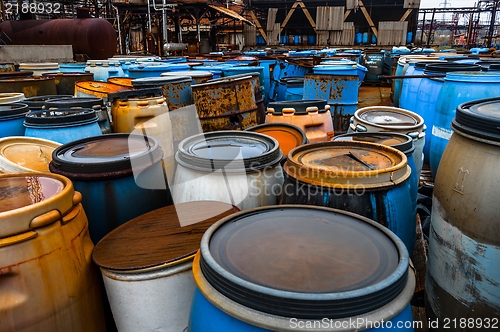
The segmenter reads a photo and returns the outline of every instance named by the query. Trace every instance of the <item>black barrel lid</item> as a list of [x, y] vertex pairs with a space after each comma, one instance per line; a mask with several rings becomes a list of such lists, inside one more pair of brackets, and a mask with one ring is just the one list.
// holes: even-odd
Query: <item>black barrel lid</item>
[[457, 108], [456, 115], [452, 122], [453, 128], [471, 135], [474, 136], [495, 141], [500, 141], [500, 97], [497, 98], [481, 99], [460, 104]]
[[51, 172], [61, 174], [73, 179], [88, 179], [97, 174], [101, 178], [121, 177], [132, 173], [132, 158], [134, 167], [148, 166], [160, 161], [163, 157], [163, 153], [157, 141], [153, 137], [130, 134], [108, 134], [81, 139], [67, 143], [57, 148], [53, 151], [52, 158], [49, 168]]
[[482, 67], [476, 64], [469, 64], [450, 62], [445, 62], [443, 63], [433, 64], [429, 64], [425, 66], [424, 73], [429, 73], [433, 72], [438, 73], [457, 72], [461, 72], [480, 71]]
[[10, 79], [22, 77], [33, 77], [33, 72], [31, 71], [13, 71], [8, 72], [0, 72], [0, 79]]
[[415, 150], [413, 140], [410, 136], [403, 134], [399, 133], [383, 132], [360, 132], [358, 133], [348, 133], [336, 136], [332, 138], [332, 141], [356, 141], [369, 142], [389, 146], [395, 148], [404, 153], [408, 156]]
[[193, 201], [167, 206], [147, 213], [135, 218], [116, 228], [105, 236], [96, 246], [93, 252], [93, 259], [96, 264], [101, 267], [114, 270], [135, 270], [148, 268], [166, 264], [173, 264], [181, 262], [183, 258], [188, 258], [198, 251], [203, 234], [215, 222], [238, 211], [238, 208], [227, 203], [212, 201]]
[[32, 111], [27, 114], [23, 124], [27, 127], [36, 127], [40, 126], [55, 127], [62, 127], [82, 124], [96, 122], [98, 118], [94, 110], [86, 108], [75, 109], [65, 108], [67, 109], [48, 110]]
[[10, 104], [0, 104], [0, 118], [5, 118], [25, 114], [29, 112], [29, 108], [27, 104], [21, 103], [12, 103]]
[[435, 61], [424, 61], [416, 62], [415, 64], [415, 68], [421, 69], [425, 69], [425, 66], [429, 64], [438, 64], [443, 63], [446, 61], [441, 61], [437, 60]]
[[390, 302], [399, 294], [406, 284], [409, 260], [407, 251], [401, 241], [384, 227], [371, 220], [352, 213], [328, 208], [299, 205], [284, 205], [273, 207], [258, 208], [236, 213], [219, 221], [207, 230], [202, 239], [200, 247], [200, 265], [202, 273], [210, 284], [221, 293], [236, 302], [260, 311], [280, 316], [312, 319], [353, 317], [376, 309]]
[[131, 81], [134, 87], [142, 87], [159, 86], [169, 84], [187, 83], [191, 83], [192, 79], [188, 77], [184, 76], [164, 76], [160, 77], [153, 77], [141, 78], [135, 79]]
[[280, 83], [283, 84], [287, 84], [289, 82], [301, 82], [303, 83], [305, 79], [304, 77], [297, 77], [292, 76], [288, 77], [284, 77], [280, 79]]
[[56, 108], [70, 108], [74, 107], [87, 108], [92, 108], [95, 106], [99, 106], [103, 107], [104, 103], [102, 98], [90, 97], [77, 97], [73, 98], [52, 99], [45, 101], [45, 109]]
[[289, 87], [302, 87], [304, 84], [304, 80], [290, 80], [286, 82], [286, 86]]
[[277, 140], [269, 136], [255, 132], [239, 131], [219, 131], [195, 135], [185, 139], [179, 144], [179, 149], [175, 156], [177, 162], [186, 167], [207, 172], [212, 172], [216, 170], [223, 169], [229, 172], [234, 171], [236, 172], [258, 170], [278, 163], [282, 157], [282, 153]]
[[46, 95], [44, 96], [36, 96], [27, 98], [23, 100], [23, 103], [26, 103], [31, 110], [41, 110], [43, 107], [46, 101], [53, 99], [72, 98], [74, 97], [71, 95]]
[[477, 62], [476, 64], [480, 65], [483, 71], [495, 70], [496, 71], [500, 70], [500, 60], [495, 62], [491, 61], [486, 62], [486, 61]]
[[270, 108], [274, 110], [272, 114], [275, 115], [281, 115], [283, 114], [282, 110], [286, 108], [292, 108], [296, 110], [294, 114], [301, 115], [307, 114], [307, 108], [314, 107], [318, 108], [319, 113], [326, 113], [326, 105], [328, 105], [327, 100], [294, 100], [292, 101], [282, 101], [270, 102], [267, 107], [267, 111], [270, 112]]
[[123, 101], [127, 101], [129, 99], [156, 97], [162, 96], [162, 89], [159, 87], [152, 87], [154, 88], [149, 88], [129, 90], [122, 91], [114, 93], [110, 93], [108, 96], [108, 100], [113, 101], [111, 100], [119, 99]]

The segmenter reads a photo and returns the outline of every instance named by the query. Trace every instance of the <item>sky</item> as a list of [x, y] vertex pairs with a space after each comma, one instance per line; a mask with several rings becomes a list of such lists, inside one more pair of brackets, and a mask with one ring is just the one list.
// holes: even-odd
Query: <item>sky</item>
[[[449, 8], [473, 7], [477, 4], [477, 0], [446, 0], [447, 4], [446, 7]], [[443, 8], [445, 0], [421, 0], [420, 5], [421, 8]]]

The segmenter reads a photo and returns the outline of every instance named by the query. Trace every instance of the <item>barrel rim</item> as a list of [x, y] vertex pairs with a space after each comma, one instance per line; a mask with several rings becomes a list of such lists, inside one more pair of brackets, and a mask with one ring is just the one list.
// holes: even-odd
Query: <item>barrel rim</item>
[[[385, 131], [400, 130], [408, 130], [409, 132], [413, 130], [423, 131], [424, 127], [424, 119], [418, 114], [402, 108], [386, 106], [367, 106], [369, 107], [364, 107], [357, 110], [356, 111], [353, 116], [353, 119], [364, 125], [366, 125], [382, 129]], [[383, 125], [371, 123], [364, 120], [359, 116], [366, 112], [374, 111], [379, 110], [393, 111], [401, 113], [414, 118], [418, 122], [414, 125], [402, 126], [392, 126], [388, 127]]]
[[[386, 145], [395, 148], [400, 151], [407, 155], [411, 154], [415, 150], [415, 146], [412, 138], [405, 134], [393, 132], [354, 132], [352, 133], [346, 133], [339, 135], [334, 136], [330, 141], [343, 141], [337, 138], [341, 138], [353, 136], [360, 136], [358, 137], [379, 135], [384, 136], [393, 136], [406, 139], [406, 141], [399, 144], [391, 145]], [[385, 145], [387, 144], [382, 144]]]
[[[0, 105], [0, 119], [5, 120], [6, 120], [10, 118], [15, 118], [22, 117], [29, 113], [30, 111], [28, 105], [24, 103], [20, 102], [15, 102], [17, 103], [1, 104]], [[5, 110], [2, 110], [2, 108], [6, 108]]]
[[[61, 143], [41, 138], [25, 136], [7, 136], [9, 137], [0, 138], [0, 159], [2, 164], [2, 168], [9, 171], [16, 172], [22, 171], [23, 172], [37, 172], [46, 173], [43, 171], [37, 171], [18, 164], [12, 161], [5, 156], [5, 150], [14, 146], [18, 145], [35, 144], [40, 145], [44, 145], [50, 148], [56, 148], [63, 144]], [[12, 167], [12, 169], [5, 169], [5, 167]], [[49, 172], [48, 168], [46, 172]]]
[[493, 98], [487, 98], [464, 102], [457, 106], [455, 119], [452, 120], [451, 126], [455, 131], [462, 132], [477, 138], [499, 142], [500, 140], [500, 134], [497, 129], [500, 127], [500, 118], [493, 118], [483, 114], [472, 111], [474, 107], [477, 106], [492, 104], [496, 104], [500, 107], [500, 97], [495, 97]]
[[[393, 286], [399, 287], [402, 280], [406, 283], [408, 275], [409, 261], [409, 254], [403, 242], [390, 230], [374, 221], [367, 218], [351, 212], [326, 207], [294, 204], [287, 204], [285, 205], [260, 207], [238, 212], [221, 219], [208, 228], [201, 240], [199, 253], [200, 267], [203, 276], [207, 279], [207, 275], [203, 271], [203, 265], [221, 278], [230, 282], [237, 287], [276, 298], [292, 301], [337, 301], [350, 300], [364, 296], [377, 293], [387, 287]], [[226, 223], [235, 222], [246, 215], [275, 210], [282, 210], [284, 209], [295, 209], [318, 210], [345, 215], [367, 223], [380, 231], [385, 235], [393, 242], [398, 252], [398, 264], [393, 274], [373, 285], [363, 288], [363, 291], [359, 290], [355, 290], [332, 293], [303, 293], [273, 289], [265, 286], [258, 285], [240, 278], [225, 269], [217, 263], [210, 253], [209, 247], [211, 238], [217, 230], [219, 228]], [[221, 292], [221, 287], [214, 286], [218, 291]], [[372, 301], [380, 300], [377, 298]], [[393, 298], [397, 297], [397, 293]], [[227, 294], [223, 293], [227, 298]]]

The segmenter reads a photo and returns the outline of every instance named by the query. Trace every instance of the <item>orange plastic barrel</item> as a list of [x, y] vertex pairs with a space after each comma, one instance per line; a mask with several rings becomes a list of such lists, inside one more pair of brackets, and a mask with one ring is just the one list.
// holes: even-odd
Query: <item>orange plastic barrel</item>
[[53, 174], [29, 173], [0, 175], [0, 285], [0, 332], [19, 331], [105, 331], [98, 271], [91, 261], [91, 256], [94, 246], [89, 236], [87, 219], [81, 203], [82, 195], [74, 190], [72, 183], [68, 178]]

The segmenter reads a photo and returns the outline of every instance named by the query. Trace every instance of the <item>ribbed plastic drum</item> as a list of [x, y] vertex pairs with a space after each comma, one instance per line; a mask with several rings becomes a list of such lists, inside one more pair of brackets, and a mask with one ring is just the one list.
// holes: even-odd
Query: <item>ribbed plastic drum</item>
[[413, 294], [415, 283], [413, 272], [409, 268], [408, 254], [402, 242], [391, 232], [371, 220], [352, 213], [327, 208], [299, 205], [285, 205], [243, 211], [221, 219], [206, 231], [201, 241], [200, 250], [193, 263], [193, 271], [196, 287], [187, 332], [254, 331], [373, 331], [384, 330], [389, 325], [397, 331], [413, 331], [411, 308], [409, 302]]

